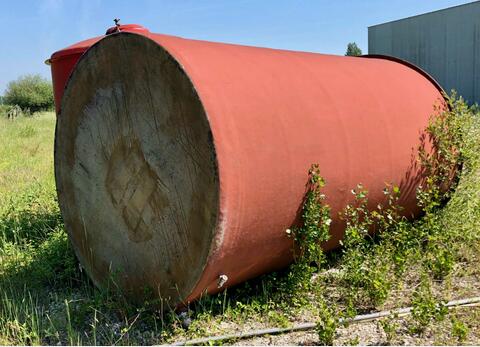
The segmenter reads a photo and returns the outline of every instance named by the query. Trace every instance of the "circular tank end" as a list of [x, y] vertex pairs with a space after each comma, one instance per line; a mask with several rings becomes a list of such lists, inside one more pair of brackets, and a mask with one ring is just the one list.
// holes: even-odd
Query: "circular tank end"
[[80, 60], [69, 81], [62, 101], [61, 116], [57, 118], [55, 149], [55, 171], [59, 202], [66, 227], [79, 260], [97, 285], [104, 286], [111, 280], [130, 297], [138, 299], [148, 296], [160, 297], [170, 305], [177, 305], [187, 298], [197, 283], [206, 265], [214, 235], [217, 216], [219, 190], [216, 159], [209, 124], [201, 102], [189, 78], [170, 54], [155, 42], [143, 36], [129, 33], [120, 33], [103, 39], [89, 49]]

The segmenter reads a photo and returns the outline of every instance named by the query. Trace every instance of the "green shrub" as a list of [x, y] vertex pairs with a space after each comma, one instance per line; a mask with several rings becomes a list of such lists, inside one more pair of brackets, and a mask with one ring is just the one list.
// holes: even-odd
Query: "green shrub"
[[451, 317], [452, 331], [452, 336], [456, 338], [458, 342], [464, 342], [468, 336], [469, 330], [468, 326], [466, 324], [455, 317]]
[[288, 234], [293, 236], [297, 250], [295, 257], [297, 261], [303, 261], [306, 263], [315, 263], [320, 266], [324, 261], [324, 255], [321, 247], [321, 243], [327, 241], [330, 237], [329, 231], [331, 222], [330, 213], [330, 207], [324, 203], [325, 195], [321, 193], [321, 189], [325, 186], [325, 181], [320, 174], [320, 170], [318, 164], [313, 164], [309, 172], [308, 190], [302, 211], [302, 218], [303, 224], [299, 227], [293, 227], [291, 231], [287, 230]]
[[399, 329], [399, 323], [395, 320], [398, 319], [398, 315], [392, 315], [384, 319], [378, 321], [378, 325], [381, 327], [384, 332], [386, 337], [386, 341], [388, 345], [392, 345], [392, 343], [397, 337], [397, 332]]
[[308, 189], [302, 209], [302, 224], [286, 231], [289, 237], [293, 237], [294, 241], [294, 253], [295, 263], [291, 266], [289, 276], [293, 291], [308, 290], [311, 284], [310, 278], [314, 272], [324, 264], [325, 260], [325, 256], [321, 246], [323, 242], [327, 242], [330, 237], [329, 231], [331, 222], [330, 213], [330, 207], [324, 203], [325, 197], [321, 190], [325, 185], [325, 181], [320, 174], [320, 170], [318, 164], [313, 164], [309, 170]]
[[430, 323], [434, 321], [439, 321], [443, 320], [448, 312], [448, 308], [445, 306], [445, 302], [437, 300], [432, 293], [431, 286], [429, 279], [424, 277], [421, 282], [420, 285], [413, 294], [412, 305], [412, 317], [414, 322], [410, 329], [416, 333], [423, 333]]
[[339, 323], [339, 321], [336, 315], [335, 309], [333, 308], [325, 302], [322, 301], [319, 306], [318, 317], [316, 326], [316, 330], [318, 337], [318, 341], [319, 345], [333, 345]]
[[17, 105], [24, 111], [28, 113], [32, 112], [32, 113], [44, 110], [49, 110], [53, 108], [53, 91], [51, 83], [39, 75], [26, 75], [18, 78], [17, 80], [9, 82], [4, 97], [4, 103], [11, 105]]

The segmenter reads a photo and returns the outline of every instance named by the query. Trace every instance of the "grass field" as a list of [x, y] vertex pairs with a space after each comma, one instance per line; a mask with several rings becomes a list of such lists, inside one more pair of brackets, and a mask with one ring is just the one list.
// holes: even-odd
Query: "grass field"
[[[413, 223], [402, 220], [387, 226], [389, 233], [366, 242], [358, 240], [345, 248], [328, 254], [320, 269], [293, 267], [282, 272], [263, 276], [216, 296], [204, 298], [190, 307], [189, 314], [193, 321], [187, 330], [182, 327], [182, 321], [172, 312], [161, 314], [148, 302], [141, 306], [132, 306], [113, 290], [99, 290], [94, 287], [78, 265], [67, 238], [57, 204], [53, 172], [53, 149], [55, 118], [54, 113], [44, 113], [30, 118], [0, 119], [0, 344], [158, 344], [207, 335], [228, 333], [273, 326], [284, 327], [300, 322], [311, 321], [319, 322], [316, 331], [246, 340], [247, 343], [304, 344], [332, 343], [339, 344], [480, 344], [480, 309], [476, 307], [448, 312], [441, 311], [443, 301], [480, 295], [480, 119], [469, 110], [461, 123], [463, 168], [457, 189], [445, 206], [432, 206], [422, 219]], [[405, 318], [391, 317], [380, 321], [348, 326], [338, 326], [335, 319], [339, 316], [347, 317], [355, 314], [414, 305], [415, 315]]]

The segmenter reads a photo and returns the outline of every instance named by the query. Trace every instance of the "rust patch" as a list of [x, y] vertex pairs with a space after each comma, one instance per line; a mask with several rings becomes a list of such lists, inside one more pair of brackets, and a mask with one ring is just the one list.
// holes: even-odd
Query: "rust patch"
[[164, 191], [165, 188], [158, 182], [158, 177], [145, 159], [138, 140], [127, 139], [123, 138], [117, 144], [114, 148], [110, 158], [108, 168], [106, 180], [106, 186], [114, 206], [121, 211], [122, 217], [128, 228], [128, 236], [131, 241], [136, 242], [144, 242], [150, 240], [153, 236], [153, 232], [157, 223], [161, 217], [161, 211], [167, 207], [169, 203], [167, 195]]

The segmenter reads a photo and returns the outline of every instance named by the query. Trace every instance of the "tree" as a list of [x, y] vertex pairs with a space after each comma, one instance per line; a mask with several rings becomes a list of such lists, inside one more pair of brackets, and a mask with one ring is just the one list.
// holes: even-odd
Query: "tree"
[[19, 106], [24, 110], [29, 110], [33, 113], [38, 111], [51, 109], [53, 106], [53, 93], [52, 84], [47, 80], [39, 75], [26, 75], [20, 77], [16, 80], [8, 83], [3, 100], [6, 104]]
[[353, 43], [348, 43], [347, 48], [347, 52], [346, 50], [345, 56], [358, 56], [362, 55], [362, 51], [357, 45], [355, 42], [351, 42]]

